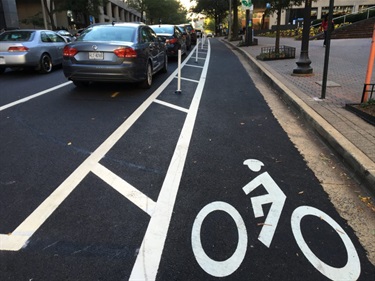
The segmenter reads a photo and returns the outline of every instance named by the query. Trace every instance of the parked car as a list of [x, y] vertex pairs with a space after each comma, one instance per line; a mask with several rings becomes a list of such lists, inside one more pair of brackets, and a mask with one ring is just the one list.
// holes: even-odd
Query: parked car
[[195, 30], [191, 24], [182, 24], [179, 26], [184, 26], [190, 34], [191, 38], [191, 42], [192, 44], [196, 44], [197, 40], [197, 35]]
[[177, 26], [182, 33], [186, 43], [186, 47], [188, 51], [189, 50], [191, 49], [191, 36], [190, 34], [185, 27], [186, 26], [179, 26], [181, 25]]
[[63, 60], [63, 47], [67, 44], [66, 40], [55, 32], [48, 30], [19, 29], [17, 30], [6, 31], [0, 34], [0, 73], [4, 72], [6, 68], [25, 68], [29, 67], [37, 70], [41, 73], [50, 73], [55, 65], [61, 64]]
[[71, 42], [75, 40], [75, 38], [69, 31], [65, 30], [57, 30], [59, 31], [55, 31], [61, 36], [63, 37], [68, 41], [66, 42]]
[[86, 28], [80, 28], [79, 30], [78, 28], [74, 34], [75, 39], [76, 38], [80, 36], [81, 34]]
[[69, 44], [64, 48], [63, 70], [65, 76], [77, 86], [84, 86], [94, 81], [105, 82], [124, 82], [128, 83], [141, 82], [141, 86], [145, 88], [150, 88], [152, 84], [153, 75], [160, 70], [167, 72], [168, 61], [165, 43], [161, 41], [150, 27], [141, 23], [104, 23], [90, 26], [73, 42]]
[[181, 49], [181, 51], [182, 55], [186, 54], [187, 50], [186, 42], [184, 38], [182, 33], [176, 25], [162, 24], [158, 24], [160, 25], [151, 25], [150, 27], [154, 30], [157, 35], [157, 36], [161, 38], [163, 42], [165, 42], [167, 48], [167, 52], [168, 56], [173, 57], [178, 56], [178, 50]]

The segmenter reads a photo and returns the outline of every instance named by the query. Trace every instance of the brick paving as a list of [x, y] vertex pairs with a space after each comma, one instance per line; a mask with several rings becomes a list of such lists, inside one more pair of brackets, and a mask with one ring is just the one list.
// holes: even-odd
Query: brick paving
[[[323, 75], [325, 52], [322, 40], [313, 40], [309, 42], [309, 56], [313, 70], [313, 76], [304, 77], [291, 75], [300, 55], [301, 41], [297, 41], [292, 38], [280, 38], [280, 45], [296, 47], [296, 59], [262, 61], [254, 59], [261, 53], [261, 47], [275, 46], [275, 38], [257, 37], [259, 45], [236, 48], [252, 58], [254, 62], [267, 70], [307, 105], [317, 113], [341, 134], [340, 138], [346, 139], [365, 155], [366, 163], [358, 163], [361, 169], [365, 169], [364, 174], [370, 173], [371, 178], [370, 183], [374, 186], [369, 188], [375, 191], [375, 126], [371, 125], [354, 114], [345, 109], [345, 104], [356, 104], [360, 103], [367, 70], [372, 38], [358, 39], [339, 39], [331, 40], [327, 81], [333, 82], [339, 86], [326, 88], [326, 99], [320, 99], [322, 92], [322, 86], [317, 83], [323, 81]], [[356, 149], [340, 153], [348, 154], [360, 159], [361, 162], [363, 158], [352, 154], [359, 154]], [[375, 71], [373, 71], [371, 83], [375, 83]], [[239, 42], [231, 42], [233, 46]], [[334, 137], [327, 135], [327, 139]]]

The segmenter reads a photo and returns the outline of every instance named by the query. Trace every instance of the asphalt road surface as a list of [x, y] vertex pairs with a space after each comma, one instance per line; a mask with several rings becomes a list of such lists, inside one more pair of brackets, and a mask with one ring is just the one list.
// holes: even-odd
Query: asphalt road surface
[[133, 85], [107, 84], [94, 84], [86, 89], [77, 89], [64, 78], [60, 68], [49, 75], [40, 75], [30, 72], [6, 72], [1, 78], [0, 115], [0, 280], [373, 280], [375, 270], [353, 231], [338, 214], [319, 182], [278, 122], [238, 59], [225, 45], [215, 38], [196, 47], [182, 63], [181, 80], [177, 79], [177, 61], [171, 61], [168, 74], [156, 74], [152, 89], [145, 91]]

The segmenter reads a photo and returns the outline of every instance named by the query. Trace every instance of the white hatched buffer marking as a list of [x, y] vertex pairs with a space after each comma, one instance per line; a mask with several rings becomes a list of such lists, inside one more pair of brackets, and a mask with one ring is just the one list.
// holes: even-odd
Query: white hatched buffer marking
[[[0, 234], [0, 250], [17, 251], [26, 246], [29, 239], [58, 207], [90, 172], [94, 173], [109, 185], [152, 217], [150, 221], [131, 275], [132, 280], [142, 279], [146, 276], [150, 280], [155, 279], [159, 265], [177, 194], [196, 117], [205, 82], [210, 56], [210, 45], [206, 60], [195, 94], [188, 110], [156, 99], [176, 76], [178, 69], [174, 71], [162, 85], [130, 116], [58, 187], [10, 234]], [[151, 199], [121, 178], [103, 166], [99, 162], [147, 109], [154, 102], [188, 113], [186, 119], [157, 201]], [[65, 86], [72, 82], [68, 82], [0, 108], [2, 110]], [[183, 68], [194, 52], [191, 52], [188, 57], [181, 65]]]

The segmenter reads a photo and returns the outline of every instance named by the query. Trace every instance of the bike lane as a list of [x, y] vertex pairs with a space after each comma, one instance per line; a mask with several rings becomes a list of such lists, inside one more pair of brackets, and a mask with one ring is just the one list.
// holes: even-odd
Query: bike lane
[[352, 230], [336, 211], [317, 179], [275, 118], [261, 95], [235, 55], [219, 41], [211, 40], [211, 60], [179, 190], [158, 273], [157, 280], [366, 280], [373, 280], [375, 273], [375, 267], [367, 260], [366, 253]]

